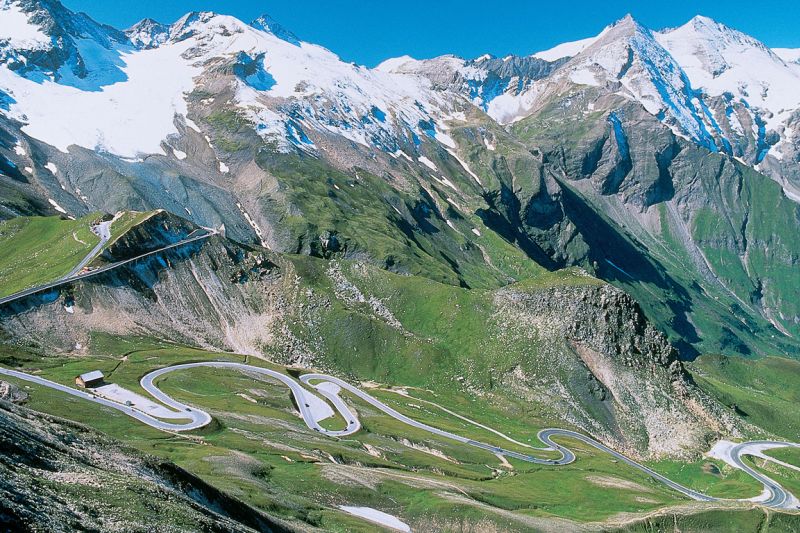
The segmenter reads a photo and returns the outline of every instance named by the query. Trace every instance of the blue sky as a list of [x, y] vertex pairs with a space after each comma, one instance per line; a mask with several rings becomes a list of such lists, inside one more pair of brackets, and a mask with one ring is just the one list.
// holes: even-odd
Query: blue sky
[[304, 40], [326, 46], [346, 60], [372, 66], [386, 58], [406, 54], [422, 59], [448, 53], [470, 58], [488, 52], [501, 57], [510, 53], [529, 54], [563, 42], [595, 35], [606, 25], [629, 13], [646, 26], [655, 29], [682, 24], [696, 14], [703, 14], [756, 37], [770, 46], [800, 48], [800, 2], [796, 0], [764, 0], [755, 3], [742, 0], [689, 1], [673, 0], [669, 2], [600, 0], [558, 0], [536, 1], [512, 0], [406, 0], [402, 2], [375, 0], [304, 0], [300, 1], [216, 0], [139, 0], [133, 3], [103, 0], [61, 0], [71, 10], [84, 11], [99, 21], [124, 29], [145, 16], [167, 23], [172, 22], [188, 11], [206, 10], [233, 15], [247, 22], [266, 12]]

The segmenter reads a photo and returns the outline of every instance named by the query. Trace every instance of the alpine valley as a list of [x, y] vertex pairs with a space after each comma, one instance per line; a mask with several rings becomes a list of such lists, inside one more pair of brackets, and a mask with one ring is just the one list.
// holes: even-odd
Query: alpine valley
[[[800, 325], [800, 50], [771, 49], [752, 37], [700, 15], [677, 28], [653, 30], [626, 16], [592, 37], [526, 56], [395, 58], [370, 68], [342, 61], [334, 52], [302, 40], [267, 15], [249, 23], [219, 13], [191, 12], [169, 26], [148, 18], [122, 32], [49, 0], [0, 0], [0, 454], [0, 531], [606, 531], [799, 531], [800, 514]], [[88, 384], [99, 369], [102, 386]]]

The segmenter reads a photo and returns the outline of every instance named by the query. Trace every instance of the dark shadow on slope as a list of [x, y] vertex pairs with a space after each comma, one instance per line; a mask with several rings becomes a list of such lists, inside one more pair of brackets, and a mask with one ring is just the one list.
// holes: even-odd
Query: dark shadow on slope
[[686, 289], [667, 274], [664, 268], [648, 259], [647, 251], [639, 247], [619, 232], [620, 231], [604, 218], [584, 199], [561, 181], [562, 197], [565, 213], [575, 225], [589, 247], [588, 259], [597, 265], [597, 275], [604, 280], [625, 288], [631, 292], [641, 301], [646, 301], [649, 296], [641, 290], [639, 283], [652, 284], [675, 296], [671, 300], [652, 304], [666, 308], [669, 314], [668, 322], [671, 329], [680, 336], [680, 340], [673, 343], [679, 351], [682, 359], [691, 361], [700, 354], [693, 345], [700, 341], [697, 331], [687, 318], [693, 307], [692, 297]]
[[518, 245], [525, 253], [529, 257], [542, 266], [550, 270], [556, 270], [559, 266], [537, 243], [532, 240], [528, 234], [523, 231], [523, 225], [519, 215], [521, 211], [521, 205], [519, 200], [505, 184], [501, 183], [501, 191], [488, 191], [483, 196], [490, 209], [479, 209], [475, 212], [481, 219], [485, 225], [510, 243]]

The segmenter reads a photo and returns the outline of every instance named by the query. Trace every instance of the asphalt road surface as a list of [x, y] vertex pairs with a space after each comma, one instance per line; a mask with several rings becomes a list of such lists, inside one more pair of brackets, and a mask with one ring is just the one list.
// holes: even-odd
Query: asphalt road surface
[[77, 265], [66, 275], [61, 278], [61, 280], [65, 280], [71, 278], [80, 272], [101, 250], [110, 239], [111, 238], [110, 227], [113, 221], [104, 221], [92, 227], [92, 232], [96, 234], [100, 239], [98, 243], [84, 258], [81, 262]]
[[[187, 431], [200, 428], [210, 423], [212, 419], [208, 413], [175, 400], [158, 389], [155, 380], [169, 373], [194, 368], [221, 368], [268, 376], [281, 382], [289, 388], [304, 422], [310, 429], [331, 437], [344, 437], [358, 432], [361, 426], [357, 416], [339, 395], [342, 390], [357, 397], [394, 419], [429, 433], [497, 454], [536, 464], [556, 466], [572, 463], [577, 458], [571, 450], [553, 441], [553, 437], [564, 437], [579, 440], [650, 476], [656, 480], [694, 500], [703, 501], [717, 501], [718, 499], [687, 488], [583, 434], [569, 430], [552, 428], [540, 431], [537, 436], [547, 447], [533, 449], [540, 451], [557, 451], [561, 456], [556, 459], [543, 459], [471, 439], [419, 422], [401, 413], [362, 390], [336, 377], [314, 373], [302, 375], [298, 381], [284, 374], [264, 368], [233, 362], [198, 362], [165, 367], [145, 375], [140, 382], [143, 389], [166, 406], [185, 415], [186, 423], [165, 422], [128, 406], [115, 402], [23, 372], [0, 368], [0, 375], [5, 375], [41, 385], [120, 411], [155, 428], [166, 431]], [[765, 486], [763, 498], [749, 499], [771, 508], [787, 510], [799, 510], [797, 499], [772, 479], [750, 467], [742, 461], [742, 457], [749, 454], [748, 448], [766, 444], [800, 446], [796, 444], [767, 441], [754, 441], [737, 444], [730, 453], [735, 465]], [[346, 428], [338, 430], [329, 430], [320, 426], [311, 406], [316, 401], [323, 401], [304, 385], [313, 389], [329, 401], [346, 423]]]

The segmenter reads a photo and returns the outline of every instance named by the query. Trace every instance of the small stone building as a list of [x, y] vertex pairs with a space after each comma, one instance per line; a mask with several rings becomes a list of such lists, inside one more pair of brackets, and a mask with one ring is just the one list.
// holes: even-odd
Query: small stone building
[[98, 370], [82, 374], [75, 379], [75, 383], [79, 386], [85, 388], [92, 388], [97, 387], [103, 384], [104, 376], [102, 372]]

